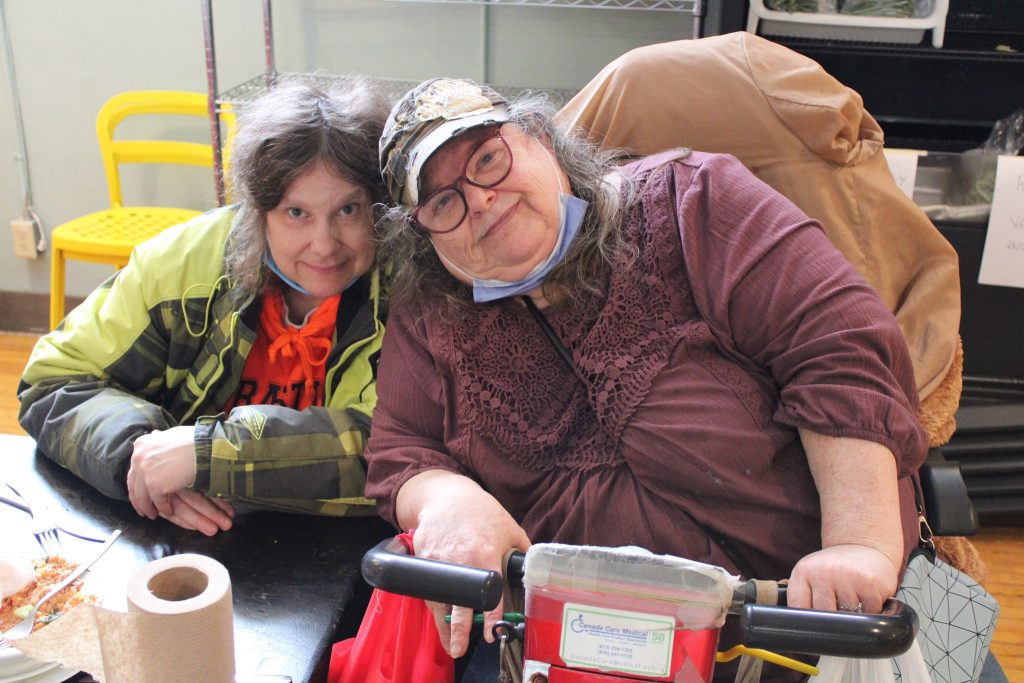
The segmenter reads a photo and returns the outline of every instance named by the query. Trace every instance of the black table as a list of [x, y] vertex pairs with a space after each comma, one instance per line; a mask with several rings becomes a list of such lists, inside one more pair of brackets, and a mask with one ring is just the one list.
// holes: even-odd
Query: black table
[[[338, 519], [238, 508], [233, 528], [211, 538], [180, 528], [161, 519], [153, 521], [138, 516], [129, 503], [109, 499], [36, 451], [34, 441], [28, 437], [0, 435], [0, 481], [12, 482], [29, 501], [46, 500], [60, 519], [74, 529], [103, 535], [118, 527], [124, 534], [94, 569], [113, 585], [124, 586], [129, 576], [145, 563], [173, 554], [196, 553], [214, 558], [228, 569], [232, 583], [237, 674], [289, 675], [295, 683], [325, 681], [331, 643], [354, 634], [371, 593], [360, 576], [362, 554], [380, 540], [396, 533], [389, 525], [375, 517]], [[0, 503], [0, 538], [6, 553], [22, 548], [39, 553], [25, 513]], [[60, 534], [68, 558], [81, 560], [94, 552], [97, 545]], [[117, 596], [104, 595], [105, 605], [112, 599], [116, 608]]]

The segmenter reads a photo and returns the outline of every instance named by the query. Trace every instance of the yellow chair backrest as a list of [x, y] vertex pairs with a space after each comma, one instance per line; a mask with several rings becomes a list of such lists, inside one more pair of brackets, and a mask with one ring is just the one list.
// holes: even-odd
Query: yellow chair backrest
[[[177, 115], [196, 116], [209, 120], [208, 96], [204, 93], [173, 91], [129, 91], [113, 95], [102, 107], [97, 118], [97, 135], [108, 183], [108, 189], [111, 208], [123, 207], [119, 164], [184, 164], [213, 168], [212, 144], [170, 140], [114, 140], [115, 130], [126, 118], [138, 115]], [[228, 111], [220, 114], [226, 130], [224, 139], [229, 141], [233, 138], [235, 123], [234, 113]], [[227, 156], [225, 152], [223, 167], [227, 169]]]

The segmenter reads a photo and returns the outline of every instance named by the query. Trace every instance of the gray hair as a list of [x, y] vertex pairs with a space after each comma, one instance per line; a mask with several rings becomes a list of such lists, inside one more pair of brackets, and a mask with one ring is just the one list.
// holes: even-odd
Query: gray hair
[[[586, 293], [599, 294], [604, 288], [608, 266], [623, 260], [631, 261], [636, 257], [635, 250], [623, 241], [620, 228], [627, 209], [635, 197], [635, 188], [623, 177], [626, 200], [622, 201], [619, 188], [606, 179], [620, 153], [613, 150], [600, 150], [577, 133], [561, 131], [553, 122], [554, 109], [545, 94], [526, 93], [509, 102], [510, 121], [535, 138], [545, 136], [551, 141], [555, 157], [569, 178], [572, 194], [590, 203], [579, 233], [565, 260], [544, 280], [543, 288], [546, 299], [561, 304], [578, 303]], [[393, 266], [391, 299], [396, 302], [415, 298], [422, 292], [440, 293], [455, 307], [473, 303], [471, 289], [453, 277], [438, 258], [429, 239], [411, 220], [415, 207], [400, 205], [391, 208], [377, 224], [379, 250]]]
[[329, 80], [306, 76], [285, 76], [278, 79], [269, 91], [241, 109], [237, 134], [232, 145], [230, 190], [238, 211], [225, 252], [227, 275], [251, 294], [259, 293], [267, 283], [275, 281], [264, 261], [268, 248], [266, 233], [266, 214], [278, 205], [291, 183], [314, 163], [322, 162], [340, 176], [364, 188], [373, 204], [384, 202], [386, 194], [377, 164], [377, 146], [389, 108], [387, 100], [368, 79], [356, 76]]

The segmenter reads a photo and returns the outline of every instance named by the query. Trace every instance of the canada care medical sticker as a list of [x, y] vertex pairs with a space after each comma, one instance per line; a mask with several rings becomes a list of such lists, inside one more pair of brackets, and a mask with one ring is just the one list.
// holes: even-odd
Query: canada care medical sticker
[[665, 678], [670, 672], [674, 627], [673, 617], [566, 603], [563, 609], [562, 633], [560, 655], [567, 665]]

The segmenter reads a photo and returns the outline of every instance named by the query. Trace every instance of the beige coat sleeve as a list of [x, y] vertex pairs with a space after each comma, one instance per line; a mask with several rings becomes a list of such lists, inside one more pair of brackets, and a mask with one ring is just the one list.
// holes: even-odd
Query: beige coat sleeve
[[637, 48], [606, 66], [556, 117], [563, 127], [581, 126], [596, 143], [639, 155], [677, 147], [732, 154], [812, 217], [820, 220], [831, 240], [875, 288], [895, 314], [911, 350], [919, 392], [923, 400], [942, 386], [937, 423], [950, 423], [959, 398], [960, 359], [958, 329], [961, 308], [957, 254], [920, 209], [895, 185], [882, 152], [883, 130], [864, 108], [861, 97], [826, 73], [815, 61], [747, 32], [702, 39], [680, 41]]

